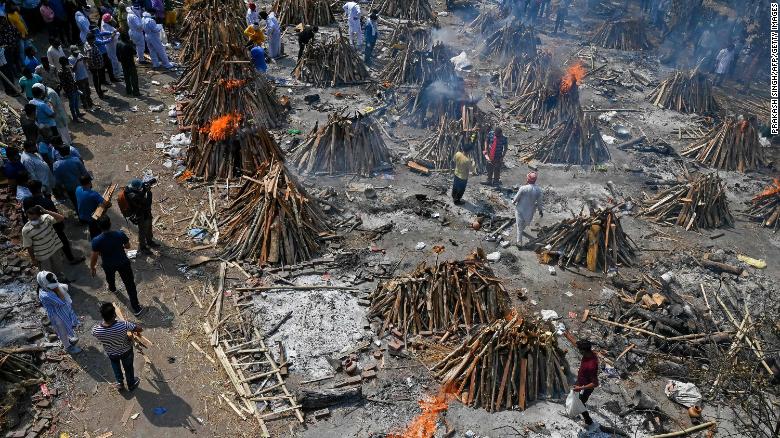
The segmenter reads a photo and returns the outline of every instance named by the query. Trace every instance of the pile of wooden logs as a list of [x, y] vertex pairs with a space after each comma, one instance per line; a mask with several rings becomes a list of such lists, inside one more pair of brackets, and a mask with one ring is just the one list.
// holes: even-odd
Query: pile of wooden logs
[[622, 20], [608, 20], [599, 28], [591, 39], [591, 43], [609, 49], [613, 49], [629, 51], [648, 50], [652, 48], [646, 32], [647, 25], [644, 21], [636, 19], [626, 19]]
[[444, 261], [435, 266], [429, 266], [423, 262], [412, 273], [383, 282], [376, 289], [371, 296], [371, 304], [368, 314], [369, 318], [380, 318], [383, 322], [380, 335], [392, 327], [397, 329], [406, 336], [426, 331], [430, 332], [457, 331], [464, 327], [468, 329], [479, 324], [487, 324], [504, 317], [509, 309], [509, 296], [500, 281], [494, 277], [493, 271], [489, 267], [482, 251], [477, 250], [468, 259], [461, 261]]
[[320, 87], [355, 84], [363, 83], [371, 78], [364, 63], [362, 55], [351, 45], [346, 37], [339, 33], [338, 37], [326, 42], [313, 41], [307, 44], [303, 54], [293, 71], [293, 75], [296, 79], [310, 83]]
[[[588, 216], [581, 215], [573, 218], [564, 220], [556, 224], [542, 227], [537, 238], [530, 241], [527, 246], [537, 248], [542, 263], [549, 263], [557, 260], [560, 267], [582, 266], [593, 272], [599, 271], [606, 272], [612, 267], [623, 266], [632, 266], [636, 260], [637, 247], [631, 239], [622, 229], [619, 217], [612, 208], [597, 209]], [[545, 248], [549, 245], [550, 249]]]
[[379, 75], [380, 80], [387, 84], [421, 84], [427, 81], [440, 79], [449, 80], [456, 76], [453, 64], [450, 59], [453, 55], [449, 49], [441, 43], [437, 43], [428, 51], [419, 50], [410, 45], [400, 52], [386, 65]]
[[396, 50], [401, 50], [410, 47], [414, 50], [418, 50], [425, 51], [432, 47], [433, 41], [431, 31], [431, 26], [423, 25], [408, 21], [393, 23], [390, 27], [391, 30], [389, 38], [380, 38], [380, 44], [386, 44], [387, 49]]
[[187, 2], [181, 26], [179, 32], [179, 37], [182, 43], [181, 50], [181, 59], [187, 63], [198, 58], [202, 55], [209, 53], [214, 48], [219, 47], [223, 50], [232, 47], [242, 48], [245, 42], [243, 34], [245, 19], [242, 12], [245, 8], [242, 0], [193, 0]]
[[425, 81], [418, 91], [412, 93], [399, 102], [399, 108], [407, 114], [406, 120], [409, 124], [419, 127], [427, 127], [438, 126], [442, 119], [455, 120], [461, 118], [463, 105], [470, 105], [474, 103], [466, 93], [465, 84], [462, 78], [456, 76], [446, 80], [441, 79]]
[[326, 124], [320, 128], [316, 123], [306, 141], [300, 145], [291, 153], [290, 161], [302, 174], [356, 174], [367, 177], [377, 168], [388, 166], [390, 162], [390, 154], [376, 121], [372, 116], [358, 113], [351, 117], [335, 112], [330, 115]]
[[515, 22], [510, 22], [488, 36], [485, 41], [480, 50], [482, 58], [489, 58], [497, 60], [504, 60], [509, 59], [515, 56], [524, 55], [530, 57], [537, 55], [537, 48], [539, 44], [539, 39], [532, 27], [527, 27]]
[[305, 25], [318, 26], [326, 26], [336, 22], [328, 1], [324, 0], [276, 0], [272, 9], [277, 12], [280, 24], [284, 26], [296, 26], [301, 23]]
[[489, 127], [484, 114], [475, 107], [463, 106], [463, 115], [460, 120], [454, 121], [443, 118], [437, 130], [431, 135], [421, 142], [415, 157], [416, 163], [429, 163], [428, 167], [443, 170], [454, 170], [454, 154], [466, 145], [471, 146], [467, 155], [473, 160], [475, 173], [480, 174], [486, 170], [487, 161], [482, 151], [481, 145], [485, 143]]
[[379, 15], [388, 17], [392, 17], [420, 22], [426, 21], [436, 23], [437, 21], [436, 14], [431, 5], [429, 0], [381, 0], [378, 7]]
[[[186, 162], [187, 168], [194, 174], [207, 180], [216, 179], [232, 179], [244, 175], [252, 175], [269, 159], [281, 159], [284, 155], [269, 132], [263, 127], [248, 126], [245, 118], [239, 116], [229, 115], [217, 119], [198, 129], [192, 128], [191, 146], [187, 149]], [[221, 129], [214, 129], [214, 124], [227, 125]]]
[[548, 133], [525, 149], [528, 153], [523, 156], [524, 161], [534, 159], [544, 163], [583, 165], [593, 165], [605, 162], [610, 159], [610, 153], [595, 122], [592, 117], [580, 114], [556, 125]]
[[229, 243], [221, 256], [228, 260], [250, 260], [259, 264], [278, 264], [293, 265], [312, 258], [320, 251], [321, 237], [329, 233], [330, 228], [317, 203], [309, 196], [286, 168], [282, 162], [270, 159], [262, 165], [254, 177], [242, 176], [244, 182], [237, 195], [224, 210], [222, 215], [224, 219], [219, 223], [220, 232]]
[[772, 184], [759, 194], [752, 198], [748, 205], [750, 205], [746, 213], [754, 220], [762, 222], [763, 226], [771, 228], [776, 232], [780, 227], [780, 179], [775, 179]]
[[559, 351], [552, 326], [547, 322], [531, 320], [513, 312], [510, 316], [495, 321], [476, 330], [446, 357], [432, 367], [431, 372], [446, 386], [451, 384], [463, 404], [473, 407], [480, 407], [490, 412], [516, 408], [523, 410], [535, 400], [565, 396], [569, 389], [566, 372], [567, 368], [563, 353]]
[[502, 13], [501, 9], [492, 6], [488, 6], [483, 4], [480, 8], [480, 12], [476, 18], [468, 24], [468, 28], [472, 31], [481, 35], [484, 34], [492, 33], [498, 30], [502, 19], [506, 18], [506, 15]]
[[522, 94], [510, 105], [507, 111], [518, 116], [519, 120], [526, 123], [539, 125], [544, 130], [557, 124], [581, 117], [581, 108], [579, 98], [578, 86], [574, 85], [566, 92], [562, 92], [559, 86], [560, 82], [552, 82], [549, 75], [548, 80], [541, 85], [533, 88], [529, 91]]
[[720, 111], [720, 107], [714, 95], [711, 82], [707, 76], [697, 70], [685, 72], [678, 70], [662, 82], [647, 96], [648, 100], [658, 107], [675, 110], [684, 113], [694, 113], [702, 115], [715, 115]]
[[513, 57], [499, 73], [499, 85], [501, 92], [505, 95], [522, 96], [540, 89], [545, 88], [548, 80], [551, 76], [551, 53], [545, 51], [538, 54], [530, 59], [523, 55]]
[[[12, 383], [35, 384], [41, 382], [45, 377], [42, 371], [24, 354], [25, 347], [19, 348], [0, 348], [0, 380]], [[32, 351], [27, 351], [27, 353], [37, 353], [44, 349], [36, 349]]]
[[759, 138], [756, 118], [752, 117], [745, 119], [738, 119], [729, 117], [716, 126], [700, 139], [695, 141], [682, 152], [683, 156], [693, 158], [697, 161], [712, 168], [727, 170], [735, 170], [742, 173], [755, 170], [767, 163]]
[[691, 229], [700, 229], [718, 228], [724, 226], [733, 226], [734, 220], [730, 211], [724, 185], [722, 179], [715, 173], [701, 175], [695, 178], [670, 187], [651, 198], [647, 199], [643, 202], [642, 215], [656, 222], [671, 225], [676, 225]]

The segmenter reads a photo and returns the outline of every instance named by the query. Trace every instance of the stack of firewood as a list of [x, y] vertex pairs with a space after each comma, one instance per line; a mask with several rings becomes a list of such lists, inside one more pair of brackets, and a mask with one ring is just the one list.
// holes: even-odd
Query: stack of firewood
[[187, 63], [209, 52], [216, 47], [221, 47], [223, 51], [228, 47], [243, 47], [245, 41], [243, 35], [245, 19], [242, 12], [245, 8], [242, 0], [194, 0], [187, 2], [179, 34], [182, 43], [181, 50], [181, 59]]
[[474, 331], [450, 354], [435, 365], [431, 370], [444, 386], [453, 388], [462, 403], [468, 406], [483, 408], [490, 412], [518, 408], [523, 411], [532, 402], [539, 399], [563, 397], [568, 391], [567, 365], [562, 352], [558, 349], [553, 327], [548, 323], [524, 317], [513, 311], [507, 318], [499, 319]]
[[509, 59], [514, 56], [525, 55], [530, 58], [536, 55], [539, 40], [533, 28], [524, 26], [515, 22], [511, 22], [489, 35], [481, 48], [480, 53], [483, 58], [489, 58], [499, 60]]
[[440, 79], [426, 81], [419, 90], [411, 94], [399, 102], [400, 109], [407, 114], [406, 122], [418, 127], [427, 127], [438, 126], [442, 119], [456, 120], [462, 116], [462, 107], [473, 103], [471, 98], [466, 93], [465, 84], [462, 78], [455, 76], [448, 80]]
[[340, 34], [339, 36], [327, 42], [312, 41], [307, 45], [301, 58], [293, 71], [293, 75], [296, 79], [310, 83], [320, 87], [355, 84], [362, 83], [370, 79], [370, 75], [364, 63], [362, 55], [351, 45], [346, 37]]
[[581, 215], [573, 218], [564, 220], [554, 225], [542, 227], [536, 239], [532, 239], [528, 244], [529, 248], [536, 246], [542, 262], [549, 263], [556, 260], [560, 267], [577, 266], [583, 266], [593, 272], [599, 271], [607, 272], [609, 268], [620, 266], [632, 266], [636, 260], [637, 247], [631, 239], [622, 229], [619, 216], [610, 208], [596, 210], [588, 216]]
[[758, 135], [757, 123], [754, 117], [746, 119], [727, 118], [711, 130], [703, 137], [690, 145], [682, 152], [683, 156], [690, 157], [703, 164], [714, 168], [726, 170], [735, 170], [743, 173], [747, 171], [755, 170], [767, 163]]
[[378, 9], [380, 15], [385, 16], [421, 22], [422, 21], [437, 22], [436, 15], [432, 8], [429, 0], [381, 0]]
[[280, 24], [284, 26], [295, 26], [301, 23], [305, 25], [318, 26], [326, 26], [336, 21], [327, 0], [276, 0], [272, 9], [277, 12]]
[[456, 76], [453, 64], [450, 59], [453, 55], [449, 49], [441, 43], [437, 43], [428, 51], [417, 50], [411, 44], [398, 53], [396, 57], [386, 64], [385, 68], [380, 73], [379, 77], [384, 83], [399, 84], [421, 84], [427, 81], [439, 79], [448, 80]]
[[610, 153], [593, 118], [580, 114], [556, 125], [544, 136], [526, 148], [527, 154], [523, 156], [524, 161], [534, 159], [544, 163], [583, 165], [593, 165], [605, 162], [610, 159]]
[[484, 5], [480, 7], [480, 12], [476, 18], [468, 24], [468, 28], [474, 32], [481, 35], [484, 34], [492, 33], [498, 30], [501, 22], [506, 16], [500, 9], [493, 6], [486, 6]]
[[186, 160], [187, 168], [194, 174], [207, 180], [216, 179], [232, 179], [244, 175], [252, 175], [269, 159], [281, 159], [284, 155], [272, 137], [265, 128], [250, 125], [248, 120], [238, 114], [233, 113], [216, 118], [202, 126], [192, 128], [191, 145], [187, 151]]
[[433, 41], [431, 31], [431, 26], [420, 25], [409, 21], [392, 24], [389, 38], [384, 38], [380, 39], [380, 44], [384, 43], [388, 49], [400, 50], [400, 49], [410, 47], [414, 50], [427, 50], [432, 47]]
[[414, 160], [419, 163], [430, 163], [432, 168], [444, 170], [455, 169], [454, 154], [467, 144], [472, 147], [467, 155], [472, 159], [476, 173], [483, 173], [486, 169], [486, 159], [480, 146], [483, 142], [489, 127], [485, 124], [478, 125], [473, 128], [464, 128], [463, 120], [453, 121], [442, 119], [438, 129], [421, 143]]
[[363, 176], [370, 176], [375, 169], [389, 165], [390, 161], [390, 153], [382, 137], [380, 129], [375, 119], [369, 115], [363, 115], [357, 112], [352, 118], [337, 112], [330, 115], [327, 123], [320, 128], [316, 123], [307, 140], [295, 149], [290, 156], [290, 162], [298, 168], [300, 172], [308, 174], [319, 173], [331, 175], [336, 174], [357, 174]]
[[711, 81], [702, 73], [696, 70], [688, 72], [677, 71], [661, 83], [646, 98], [655, 105], [662, 108], [671, 109], [685, 113], [694, 113], [702, 115], [714, 115], [719, 112], [720, 107], [714, 95]]
[[[527, 78], [521, 77], [518, 83], [523, 91], [509, 107], [508, 112], [518, 115], [519, 119], [526, 123], [537, 124], [543, 129], [547, 129], [561, 122], [566, 122], [581, 116], [581, 110], [579, 98], [579, 84], [586, 73], [579, 63], [569, 67], [566, 73], [561, 73], [556, 69], [549, 68], [545, 74], [542, 58], [538, 63], [529, 63], [529, 68], [535, 68], [536, 72], [529, 69]], [[522, 83], [527, 80], [533, 80], [533, 82]]]
[[264, 163], [253, 177], [243, 176], [244, 182], [237, 195], [223, 211], [219, 229], [225, 241], [230, 242], [224, 251], [222, 257], [229, 260], [250, 260], [259, 264], [278, 264], [293, 265], [313, 258], [319, 251], [322, 237], [328, 234], [330, 230], [323, 212], [280, 161], [270, 160]]
[[508, 294], [487, 263], [483, 251], [477, 250], [467, 260], [442, 262], [435, 266], [428, 266], [423, 262], [410, 274], [395, 278], [380, 284], [371, 296], [371, 304], [368, 314], [370, 318], [380, 318], [383, 322], [381, 332], [387, 331], [392, 326], [402, 332], [404, 336], [427, 331], [431, 332], [458, 331], [463, 326], [468, 329], [477, 324], [487, 324], [504, 317], [508, 310], [510, 300]]
[[647, 25], [642, 20], [632, 19], [625, 19], [623, 20], [608, 20], [599, 28], [591, 39], [591, 43], [605, 48], [629, 51], [648, 50], [652, 48], [646, 32]]
[[551, 53], [547, 52], [541, 52], [530, 59], [523, 55], [513, 57], [499, 73], [499, 85], [501, 92], [505, 95], [521, 96], [543, 88], [547, 80], [551, 73]]
[[754, 197], [750, 202], [750, 206], [746, 213], [754, 220], [759, 221], [766, 227], [773, 228], [776, 232], [780, 227], [780, 179], [775, 179], [772, 184], [762, 192]]
[[733, 226], [734, 221], [730, 211], [723, 181], [717, 174], [712, 173], [699, 176], [688, 181], [681, 182], [644, 201], [642, 214], [653, 221], [670, 225], [678, 225], [690, 229], [699, 229], [718, 228], [724, 226]]

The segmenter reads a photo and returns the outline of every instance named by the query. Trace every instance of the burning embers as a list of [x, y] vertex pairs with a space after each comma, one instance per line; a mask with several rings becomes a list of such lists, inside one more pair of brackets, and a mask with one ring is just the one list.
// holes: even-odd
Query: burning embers
[[776, 232], [780, 226], [780, 179], [775, 178], [772, 184], [759, 194], [754, 197], [750, 202], [750, 206], [746, 213], [754, 220], [762, 222], [763, 226], [774, 229]]
[[235, 135], [239, 128], [242, 116], [236, 113], [233, 113], [218, 117], [200, 129], [202, 133], [208, 133], [208, 141], [223, 141], [232, 136]]
[[566, 94], [570, 92], [574, 86], [580, 84], [582, 80], [585, 76], [586, 72], [581, 62], [577, 62], [568, 68], [562, 79], [559, 87], [561, 94]]
[[386, 435], [387, 438], [426, 438], [433, 437], [437, 429], [438, 418], [440, 414], [448, 409], [450, 402], [456, 398], [454, 391], [453, 385], [445, 385], [440, 390], [438, 394], [419, 401], [422, 412], [410, 423], [402, 433], [391, 433]]

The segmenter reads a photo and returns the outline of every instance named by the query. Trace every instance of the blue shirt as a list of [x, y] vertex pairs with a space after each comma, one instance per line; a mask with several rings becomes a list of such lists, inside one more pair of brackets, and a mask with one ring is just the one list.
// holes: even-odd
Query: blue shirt
[[250, 52], [252, 61], [256, 69], [257, 70], [264, 73], [267, 71], [267, 64], [265, 58], [265, 50], [259, 46], [254, 46]]
[[57, 182], [63, 186], [68, 192], [75, 190], [80, 186], [80, 178], [88, 174], [84, 165], [77, 157], [66, 157], [55, 162], [53, 166], [53, 171]]
[[48, 144], [44, 141], [39, 141], [38, 146], [38, 152], [45, 161], [47, 159], [53, 163], [56, 159], [55, 149]]
[[[81, 157], [80, 153], [78, 149], [71, 145], [69, 148], [70, 152], [69, 156], [74, 158], [81, 159]], [[62, 159], [62, 155], [60, 154], [58, 150], [53, 148], [53, 149], [54, 160], [57, 160]]]
[[16, 180], [21, 173], [27, 173], [26, 169], [20, 161], [14, 162], [7, 160], [3, 167], [3, 173], [5, 177], [9, 179]]
[[40, 65], [40, 62], [36, 57], [32, 56], [25, 56], [24, 61], [24, 66], [30, 70], [35, 72], [35, 68], [39, 65]]
[[80, 220], [88, 223], [92, 221], [91, 217], [99, 205], [104, 202], [102, 195], [95, 191], [90, 189], [85, 189], [80, 185], [76, 190], [76, 195], [78, 207], [78, 215]]
[[129, 239], [124, 232], [116, 230], [109, 230], [102, 233], [93, 239], [91, 243], [92, 251], [101, 253], [102, 265], [108, 267], [118, 267], [130, 262], [125, 252], [124, 244], [129, 243]]
[[54, 117], [55, 113], [53, 109], [45, 102], [41, 100], [37, 99], [32, 99], [29, 103], [36, 105], [36, 121], [39, 126], [50, 127], [56, 127], [56, 122]]

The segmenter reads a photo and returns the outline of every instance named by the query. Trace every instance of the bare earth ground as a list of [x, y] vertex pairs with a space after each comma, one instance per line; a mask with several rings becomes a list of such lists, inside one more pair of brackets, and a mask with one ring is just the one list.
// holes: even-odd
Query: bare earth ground
[[[160, 181], [155, 190], [155, 234], [164, 245], [152, 256], [139, 255], [134, 264], [141, 302], [150, 308], [140, 319], [155, 346], [147, 351], [148, 362], [136, 355], [136, 367], [143, 383], [133, 394], [118, 394], [109, 387], [112, 373], [108, 362], [88, 330], [99, 319], [98, 304], [108, 299], [127, 304], [120, 286], [119, 296], [107, 292], [101, 275], [93, 279], [84, 265], [74, 269], [72, 292], [76, 312], [84, 317], [80, 344], [86, 351], [72, 359], [64, 355], [53, 383], [64, 387], [53, 407], [58, 422], [49, 433], [64, 431], [75, 437], [97, 437], [109, 432], [122, 437], [257, 436], [256, 422], [240, 420], [219, 396], [233, 392], [224, 372], [191, 345], [193, 341], [212, 354], [199, 323], [204, 312], [195, 305], [188, 286], [200, 294], [206, 277], [213, 276], [213, 264], [182, 274], [179, 265], [209, 252], [191, 252], [195, 244], [185, 235], [189, 219], [197, 210], [208, 209], [203, 187], [192, 190], [175, 182], [154, 143], [168, 140], [176, 131], [166, 115], [175, 98], [166, 86], [173, 77], [141, 68], [143, 98], [126, 99], [122, 84], [113, 86], [108, 99], [86, 117], [90, 123], [72, 126], [76, 142], [96, 180], [94, 186], [100, 190], [112, 182], [121, 184], [149, 169]], [[466, 206], [454, 207], [448, 199], [449, 175], [418, 176], [397, 163], [392, 179], [332, 178], [302, 178], [311, 188], [334, 187], [338, 192], [337, 204], [361, 216], [367, 229], [393, 221], [394, 229], [374, 244], [386, 253], [368, 253], [370, 243], [357, 233], [347, 237], [343, 247], [362, 250], [361, 263], [398, 265], [396, 272], [407, 272], [423, 261], [435, 261], [429, 249], [438, 243], [447, 247], [443, 257], [457, 260], [476, 247], [502, 252], [502, 260], [492, 265], [498, 277], [504, 279], [517, 304], [529, 312], [554, 309], [573, 332], [591, 333], [579, 322], [582, 312], [602, 296], [603, 278], [561, 271], [552, 277], [532, 252], [498, 248], [468, 226], [477, 214], [487, 208], [505, 216], [511, 215], [506, 194], [478, 185], [479, 177], [473, 177], [466, 192]], [[308, 420], [303, 426], [288, 418], [270, 423], [273, 436], [362, 437], [398, 430], [419, 413], [417, 401], [438, 388], [419, 360], [385, 357], [376, 379], [362, 385], [368, 400], [361, 404], [332, 409], [330, 419]], [[613, 159], [604, 171], [541, 165], [539, 182], [546, 194], [545, 217], [535, 219], [531, 235], [540, 224], [551, 224], [580, 211], [588, 198], [604, 203], [610, 195], [605, 183], [612, 180], [623, 194], [639, 201], [650, 173], [673, 177], [675, 159], [612, 149]], [[780, 241], [776, 235], [738, 216], [737, 226], [715, 241], [709, 238], [715, 231], [698, 233], [656, 226], [628, 216], [622, 225], [640, 246], [641, 267], [647, 267], [684, 250], [700, 251], [723, 248], [766, 260], [769, 266], [760, 274], [777, 279]], [[575, 436], [580, 426], [563, 416], [561, 402], [538, 403], [526, 411], [492, 414], [453, 403], [445, 418], [461, 434], [469, 429], [482, 436]], [[613, 102], [599, 94], [604, 88], [587, 78], [581, 90], [583, 106], [642, 108], [640, 113], [621, 113], [614, 119], [631, 128], [632, 134], [665, 139], [678, 150], [684, 145], [672, 131], [693, 118], [654, 108], [641, 99], [651, 88], [619, 89]], [[638, 430], [636, 419], [620, 419], [606, 407], [610, 401], [624, 404], [621, 392], [640, 388], [652, 395], [682, 428], [690, 424], [684, 409], [663, 396], [664, 379], [639, 373], [626, 380], [606, 379], [589, 403], [600, 422]], [[336, 100], [331, 90], [281, 87], [277, 93], [293, 97], [289, 127], [308, 132], [316, 121], [327, 117], [303, 103], [302, 95], [317, 92], [332, 105], [358, 109], [377, 105], [359, 86], [340, 89], [348, 97]], [[666, 75], [651, 55], [627, 55], [599, 49], [594, 65], [609, 62], [612, 69], [636, 69], [655, 81]], [[732, 209], [739, 211], [743, 203], [769, 181], [771, 174], [720, 173], [727, 181]], [[449, 221], [449, 225], [402, 210], [408, 196], [423, 194], [444, 204], [431, 208]], [[578, 50], [579, 41], [570, 35], [542, 36], [545, 45], [563, 62]], [[388, 143], [400, 157], [427, 133], [398, 125]], [[466, 17], [459, 13], [442, 19], [454, 47], [475, 48], [472, 36], [456, 33]], [[512, 150], [502, 180], [507, 188], [523, 183], [527, 168]], [[542, 134], [507, 119], [504, 127], [512, 146], [528, 143]], [[87, 255], [86, 230], [75, 226], [71, 211], [67, 230], [78, 250]], [[293, 319], [271, 339], [291, 342], [304, 322]], [[288, 384], [292, 391], [312, 376], [311, 370], [303, 371], [292, 362]], [[348, 201], [346, 192], [368, 184], [383, 188], [377, 200], [365, 200], [360, 192], [350, 192], [355, 202]], [[287, 79], [294, 63], [289, 57], [272, 66], [268, 74]], [[468, 52], [485, 82], [498, 66], [479, 63], [472, 52]], [[257, 324], [266, 329], [275, 322], [272, 310], [257, 315]], [[135, 236], [135, 228], [112, 211], [113, 222]], [[275, 131], [283, 149], [297, 136]], [[716, 405], [706, 409], [705, 416], [719, 419], [724, 413]], [[351, 267], [331, 273], [337, 280], [355, 273]], [[244, 280], [238, 271], [230, 270], [231, 285]], [[150, 113], [149, 105], [165, 104], [163, 113]], [[296, 53], [297, 45], [288, 36], [287, 53]], [[426, 251], [414, 252], [417, 242], [426, 242]], [[374, 283], [363, 283], [361, 290], [371, 291]], [[574, 23], [568, 27], [575, 33], [582, 23]], [[609, 125], [601, 124], [602, 133], [610, 134]], [[579, 358], [569, 353], [569, 359], [575, 366]], [[430, 363], [424, 352], [415, 357]], [[500, 116], [500, 109], [484, 107]], [[729, 432], [728, 420], [720, 429]], [[383, 122], [393, 122], [393, 112]], [[758, 273], [751, 267], [748, 277]]]

